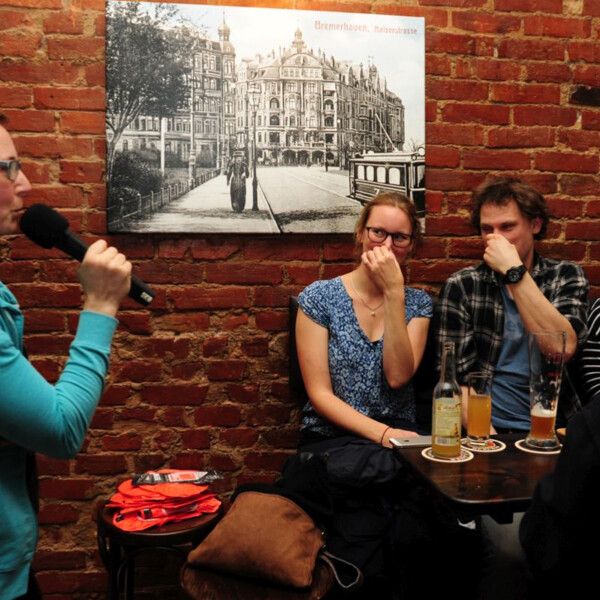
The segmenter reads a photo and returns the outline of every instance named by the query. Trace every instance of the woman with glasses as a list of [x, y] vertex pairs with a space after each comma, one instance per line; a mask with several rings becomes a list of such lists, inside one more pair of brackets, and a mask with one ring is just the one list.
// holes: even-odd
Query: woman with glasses
[[[0, 516], [0, 599], [36, 600], [42, 597], [30, 569], [37, 540], [36, 506], [37, 496], [34, 452], [57, 458], [68, 458], [76, 455], [80, 448], [104, 386], [112, 337], [118, 323], [115, 317], [121, 301], [129, 292], [131, 265], [122, 254], [99, 239], [88, 249], [78, 273], [85, 295], [76, 335], [70, 348], [69, 358], [55, 386], [47, 383], [26, 358], [23, 347], [23, 317], [16, 298], [0, 281]], [[6, 128], [6, 119], [0, 112], [0, 235], [15, 234], [23, 207], [23, 199], [31, 190], [31, 185], [21, 167], [13, 141]]]
[[419, 239], [419, 225], [414, 205], [405, 195], [385, 192], [366, 203], [356, 225], [355, 238], [359, 259], [353, 271], [331, 280], [314, 282], [299, 295], [296, 337], [298, 357], [309, 400], [303, 410], [300, 447], [297, 457], [289, 461], [284, 469], [281, 485], [293, 492], [307, 511], [319, 507], [313, 514], [316, 521], [325, 525], [328, 550], [357, 565], [365, 574], [365, 585], [359, 597], [386, 600], [408, 590], [406, 573], [414, 570], [409, 565], [417, 556], [412, 545], [407, 559], [404, 539], [419, 541], [420, 531], [416, 533], [404, 520], [407, 485], [403, 478], [404, 469], [397, 456], [390, 451], [390, 438], [416, 436], [415, 403], [411, 380], [423, 356], [432, 309], [431, 299], [425, 292], [406, 287], [402, 267]]
[[418, 241], [420, 232], [414, 205], [407, 197], [397, 193], [379, 194], [366, 204], [355, 228], [356, 246], [361, 259], [353, 271], [332, 280], [314, 282], [300, 294], [296, 332], [299, 361], [310, 402], [304, 409], [302, 427], [303, 442], [350, 433], [387, 447], [391, 447], [390, 438], [414, 435], [415, 406], [411, 380], [423, 356], [432, 309], [431, 298], [423, 291], [406, 287], [401, 267]]

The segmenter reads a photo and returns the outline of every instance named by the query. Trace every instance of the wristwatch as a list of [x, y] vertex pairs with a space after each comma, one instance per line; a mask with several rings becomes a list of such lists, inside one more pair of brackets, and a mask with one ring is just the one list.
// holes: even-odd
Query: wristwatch
[[523, 277], [527, 271], [527, 268], [523, 265], [519, 265], [521, 266], [512, 267], [508, 269], [502, 280], [503, 284], [513, 284], [517, 283], [522, 280]]

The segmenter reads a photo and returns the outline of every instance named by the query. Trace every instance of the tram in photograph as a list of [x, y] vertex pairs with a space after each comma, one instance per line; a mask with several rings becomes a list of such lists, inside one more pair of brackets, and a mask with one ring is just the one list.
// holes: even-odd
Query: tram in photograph
[[403, 152], [369, 153], [359, 157], [349, 159], [349, 179], [350, 197], [365, 203], [377, 194], [390, 191], [401, 192], [414, 201], [419, 219], [425, 219], [425, 157], [423, 146], [417, 152], [407, 153]]

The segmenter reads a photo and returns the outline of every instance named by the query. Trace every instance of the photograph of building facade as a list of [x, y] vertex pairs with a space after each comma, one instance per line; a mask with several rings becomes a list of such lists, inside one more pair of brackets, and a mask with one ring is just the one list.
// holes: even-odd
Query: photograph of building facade
[[236, 83], [236, 120], [238, 145], [243, 145], [248, 137], [248, 128], [255, 125], [249, 121], [254, 118], [250, 96], [257, 89], [259, 98], [256, 113], [256, 142], [258, 163], [276, 165], [306, 165], [327, 163], [346, 168], [348, 156], [360, 153], [402, 150], [405, 142], [404, 127], [404, 107], [401, 99], [388, 89], [385, 78], [380, 76], [376, 65], [357, 65], [308, 49], [303, 39], [301, 29], [296, 29], [291, 47], [279, 53], [273, 52], [266, 56], [258, 56], [253, 59], [243, 58], [238, 65]]
[[[161, 55], [170, 66], [147, 88], [135, 114], [126, 115], [121, 90], [127, 91], [127, 79], [120, 75], [130, 67], [122, 58], [137, 47], [142, 66], [147, 56], [157, 57], [134, 28], [123, 27], [127, 35], [116, 36], [117, 26], [107, 23], [107, 94], [111, 94], [107, 112], [107, 138], [109, 142], [107, 220], [109, 231], [214, 233], [218, 232], [281, 233], [306, 232], [343, 233], [352, 231], [356, 216], [367, 199], [384, 190], [405, 192], [418, 205], [419, 215], [424, 218], [424, 22], [422, 18], [233, 7], [170, 5], [176, 11], [155, 25], [155, 36], [175, 40], [176, 53], [170, 43], [162, 43]], [[127, 22], [126, 3], [109, 0], [117, 24]], [[137, 19], [143, 26], [146, 12], [153, 14], [158, 4], [134, 2]]]
[[190, 99], [186, 107], [163, 119], [162, 130], [158, 117], [140, 116], [125, 131], [117, 146], [119, 151], [152, 149], [160, 150], [163, 143], [165, 152], [173, 153], [182, 161], [207, 167], [225, 168], [235, 140], [235, 49], [229, 40], [230, 30], [224, 19], [218, 30], [219, 40], [211, 40], [198, 35], [198, 39], [194, 40], [196, 51], [191, 58], [191, 73], [189, 79]]

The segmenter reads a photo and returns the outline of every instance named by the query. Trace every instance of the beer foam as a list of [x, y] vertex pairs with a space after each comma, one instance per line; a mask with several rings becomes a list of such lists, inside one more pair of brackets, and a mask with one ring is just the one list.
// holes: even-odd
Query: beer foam
[[539, 403], [536, 403], [533, 407], [531, 411], [531, 416], [539, 417], [548, 418], [554, 417], [556, 414], [556, 410], [546, 409]]

